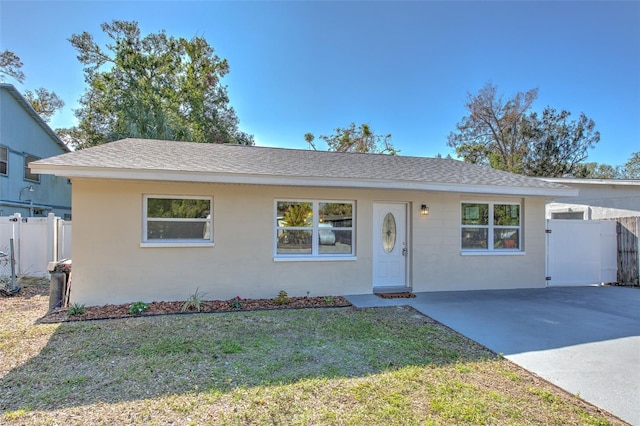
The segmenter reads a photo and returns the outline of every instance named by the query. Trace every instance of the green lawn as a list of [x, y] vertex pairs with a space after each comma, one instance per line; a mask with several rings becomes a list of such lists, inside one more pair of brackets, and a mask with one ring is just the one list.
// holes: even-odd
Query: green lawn
[[336, 308], [184, 315], [39, 325], [33, 323], [46, 312], [47, 299], [43, 292], [31, 298], [0, 299], [0, 424], [217, 424], [311, 424], [315, 425], [460, 424], [617, 424], [621, 422], [540, 379], [411, 309], [399, 308], [370, 309]]

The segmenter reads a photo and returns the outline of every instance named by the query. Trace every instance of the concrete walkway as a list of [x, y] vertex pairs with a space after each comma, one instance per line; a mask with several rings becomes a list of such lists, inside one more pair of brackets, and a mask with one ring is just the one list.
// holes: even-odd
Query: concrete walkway
[[408, 305], [470, 338], [564, 389], [634, 425], [640, 425], [640, 289], [613, 287], [590, 286], [586, 287], [556, 287], [540, 289], [416, 293], [416, 299], [383, 299], [373, 295], [355, 295], [346, 297], [355, 307], [370, 307]]

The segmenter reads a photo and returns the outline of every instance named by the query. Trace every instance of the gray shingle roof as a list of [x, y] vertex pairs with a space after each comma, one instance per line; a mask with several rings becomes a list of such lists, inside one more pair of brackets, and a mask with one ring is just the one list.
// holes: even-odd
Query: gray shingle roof
[[500, 171], [451, 159], [349, 153], [228, 145], [137, 139], [125, 139], [106, 144], [37, 161], [32, 164], [34, 171], [72, 177], [130, 178], [160, 180], [281, 184], [310, 186], [319, 184], [333, 186], [446, 190], [460, 192], [482, 192], [510, 194], [551, 195], [572, 195], [566, 186]]

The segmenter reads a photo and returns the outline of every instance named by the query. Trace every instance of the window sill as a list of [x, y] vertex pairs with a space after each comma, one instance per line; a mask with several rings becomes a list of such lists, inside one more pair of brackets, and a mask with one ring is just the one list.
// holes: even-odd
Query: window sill
[[356, 261], [358, 257], [354, 256], [301, 256], [295, 257], [289, 256], [285, 257], [283, 256], [273, 257], [273, 262], [314, 262], [337, 261]]
[[163, 243], [157, 242], [142, 242], [139, 247], [146, 248], [174, 248], [178, 247], [182, 248], [184, 247], [188, 248], [201, 247], [214, 247], [215, 244], [212, 242], [198, 243], [200, 242], [161, 242]]
[[522, 251], [506, 251], [508, 250], [500, 251], [490, 251], [487, 250], [483, 251], [462, 251], [459, 253], [463, 256], [519, 256], [526, 255], [526, 252]]

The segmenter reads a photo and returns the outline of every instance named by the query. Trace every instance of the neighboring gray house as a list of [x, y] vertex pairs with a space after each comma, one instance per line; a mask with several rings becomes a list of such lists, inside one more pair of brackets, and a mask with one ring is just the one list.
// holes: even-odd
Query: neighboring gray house
[[575, 197], [557, 197], [546, 205], [546, 219], [568, 219], [591, 220], [640, 216], [640, 180], [596, 179], [561, 178], [543, 178], [545, 182], [557, 183], [579, 189], [579, 195]]
[[62, 218], [71, 219], [71, 185], [68, 179], [60, 177], [33, 173], [28, 166], [30, 162], [66, 153], [70, 151], [54, 132], [43, 120], [12, 84], [0, 84], [0, 216], [6, 216], [19, 212], [23, 217], [44, 216], [51, 212]]

